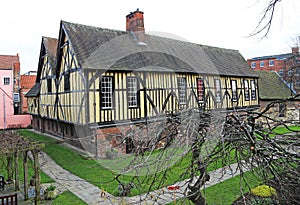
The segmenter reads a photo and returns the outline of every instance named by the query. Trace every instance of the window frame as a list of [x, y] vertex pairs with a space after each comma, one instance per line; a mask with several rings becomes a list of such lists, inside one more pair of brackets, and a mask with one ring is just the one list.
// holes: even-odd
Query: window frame
[[[198, 102], [204, 102], [205, 100], [205, 86], [204, 79], [202, 78], [196, 78], [197, 82], [197, 98]], [[200, 82], [201, 86], [199, 84]]]
[[246, 79], [245, 78], [243, 82], [244, 86], [244, 95], [245, 101], [249, 101], [250, 99], [249, 84], [248, 80]]
[[284, 103], [279, 103], [278, 108], [278, 117], [285, 117], [286, 115], [286, 104]]
[[260, 61], [259, 63], [260, 67], [264, 67], [265, 66], [265, 62], [264, 61]]
[[[11, 83], [11, 77], [7, 76], [4, 76], [3, 79], [3, 83], [2, 81], [3, 85], [10, 85]], [[8, 83], [5, 81], [8, 80]]]
[[[222, 100], [222, 92], [221, 79], [217, 78], [218, 79], [214, 79], [214, 83], [215, 97], [217, 103], [220, 103]], [[218, 85], [220, 86], [217, 86]]]
[[231, 86], [232, 96], [231, 101], [233, 102], [237, 102], [238, 100], [238, 95], [237, 84], [237, 80], [231, 80]]
[[281, 69], [278, 71], [278, 75], [281, 77], [285, 76], [284, 75], [284, 71], [285, 70]]
[[[101, 76], [100, 85], [100, 93], [99, 91], [100, 97], [100, 107], [102, 110], [106, 110], [113, 109], [114, 103], [114, 80], [113, 76]], [[103, 93], [104, 93], [103, 89], [107, 88], [102, 86], [104, 85], [103, 81], [104, 79], [110, 79], [109, 82], [111, 85], [108, 90], [109, 90], [109, 92], [105, 91], [107, 94], [108, 92], [108, 96], [104, 96]], [[107, 104], [111, 106], [103, 106]], [[104, 99], [106, 99], [111, 99], [108, 101]], [[105, 83], [107, 83], [106, 81]]]
[[[126, 88], [127, 94], [127, 102], [128, 108], [135, 108], [140, 107], [140, 101], [139, 88], [138, 77], [128, 76], [126, 80], [127, 84], [126, 86], [128, 87]], [[132, 82], [131, 81], [131, 80], [135, 80], [135, 86], [134, 88], [130, 86]], [[130, 104], [130, 102], [135, 102], [132, 104]], [[136, 100], [132, 101], [132, 99], [133, 98]]]
[[47, 89], [48, 93], [52, 93], [52, 79], [51, 78], [47, 78]]
[[269, 66], [274, 66], [275, 64], [274, 60], [269, 60]]
[[251, 63], [251, 68], [256, 68], [256, 62], [254, 61], [252, 62]]
[[64, 77], [64, 91], [66, 92], [70, 92], [70, 86], [71, 88], [70, 83], [70, 71], [66, 71], [68, 72], [65, 72]]
[[251, 100], [256, 100], [257, 98], [256, 89], [257, 91], [256, 86], [255, 80], [251, 80], [250, 82], [251, 90]]
[[[179, 105], [186, 105], [187, 103], [187, 82], [185, 77], [179, 77], [177, 78], [178, 94], [178, 99]], [[183, 82], [185, 83], [181, 85], [182, 82]]]
[[[13, 102], [18, 102], [16, 103], [20, 102], [20, 94], [18, 93], [13, 93]], [[17, 97], [16, 98], [16, 96], [17, 96]]]

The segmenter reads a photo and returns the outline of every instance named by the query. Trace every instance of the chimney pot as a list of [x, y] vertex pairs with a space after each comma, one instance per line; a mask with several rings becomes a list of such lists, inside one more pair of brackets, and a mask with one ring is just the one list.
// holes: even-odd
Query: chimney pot
[[135, 36], [136, 36], [138, 41], [140, 41], [140, 42], [145, 40], [145, 33], [144, 22], [144, 18], [143, 14], [145, 14], [137, 8], [137, 10], [133, 12], [129, 12], [131, 13], [126, 16], [126, 31], [133, 32], [134, 32]]

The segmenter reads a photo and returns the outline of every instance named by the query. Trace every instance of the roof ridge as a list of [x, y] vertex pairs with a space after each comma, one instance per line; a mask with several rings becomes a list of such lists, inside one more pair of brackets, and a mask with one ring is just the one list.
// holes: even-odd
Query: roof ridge
[[[220, 49], [229, 51], [238, 52], [240, 51], [236, 49], [232, 49], [220, 47], [207, 45], [202, 44], [193, 42], [191, 41], [187, 41], [171, 38], [163, 36], [155, 35], [146, 33], [145, 35], [148, 36], [153, 37], [162, 38], [170, 40], [175, 41], [197, 45], [203, 47], [205, 47], [215, 49]], [[80, 23], [75, 23], [62, 20], [60, 21], [63, 23], [64, 23], [76, 25], [87, 27], [99, 29], [110, 31], [123, 32], [124, 34], [126, 33], [130, 34], [130, 32], [129, 31], [114, 29], [106, 28], [90, 25], [88, 25]]]

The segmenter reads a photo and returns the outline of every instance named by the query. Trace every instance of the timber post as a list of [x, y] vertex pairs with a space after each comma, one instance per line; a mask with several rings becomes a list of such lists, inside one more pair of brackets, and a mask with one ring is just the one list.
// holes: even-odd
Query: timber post
[[25, 151], [24, 154], [23, 162], [24, 176], [24, 199], [25, 201], [29, 199], [28, 194], [28, 151]]
[[35, 149], [31, 151], [33, 155], [34, 161], [34, 166], [35, 182], [35, 205], [40, 205], [40, 172], [39, 168], [40, 169], [39, 165], [38, 154], [39, 151]]
[[14, 166], [15, 164], [14, 170], [15, 168], [15, 191], [19, 191], [20, 190], [19, 183], [19, 164], [18, 162], [19, 158], [19, 154], [17, 150], [14, 154], [15, 156], [14, 161], [15, 159], [15, 163]]

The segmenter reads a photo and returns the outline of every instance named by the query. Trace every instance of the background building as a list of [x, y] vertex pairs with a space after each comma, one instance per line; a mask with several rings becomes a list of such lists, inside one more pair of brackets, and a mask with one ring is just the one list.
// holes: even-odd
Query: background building
[[23, 113], [27, 113], [28, 109], [28, 105], [27, 100], [25, 96], [30, 89], [34, 86], [36, 79], [36, 73], [26, 73], [25, 75], [21, 75], [21, 79], [20, 94], [21, 112]]
[[20, 66], [19, 55], [17, 54], [16, 56], [12, 55], [0, 55], [0, 129], [15, 128], [20, 128], [27, 127], [30, 123], [30, 115], [18, 115], [21, 113], [20, 82]]
[[300, 60], [299, 47], [293, 47], [291, 53], [282, 54], [276, 55], [272, 55], [259, 57], [255, 57], [247, 60], [252, 69], [256, 70], [273, 71], [277, 72], [282, 79], [286, 81], [290, 89], [294, 90], [298, 93], [300, 93]]

